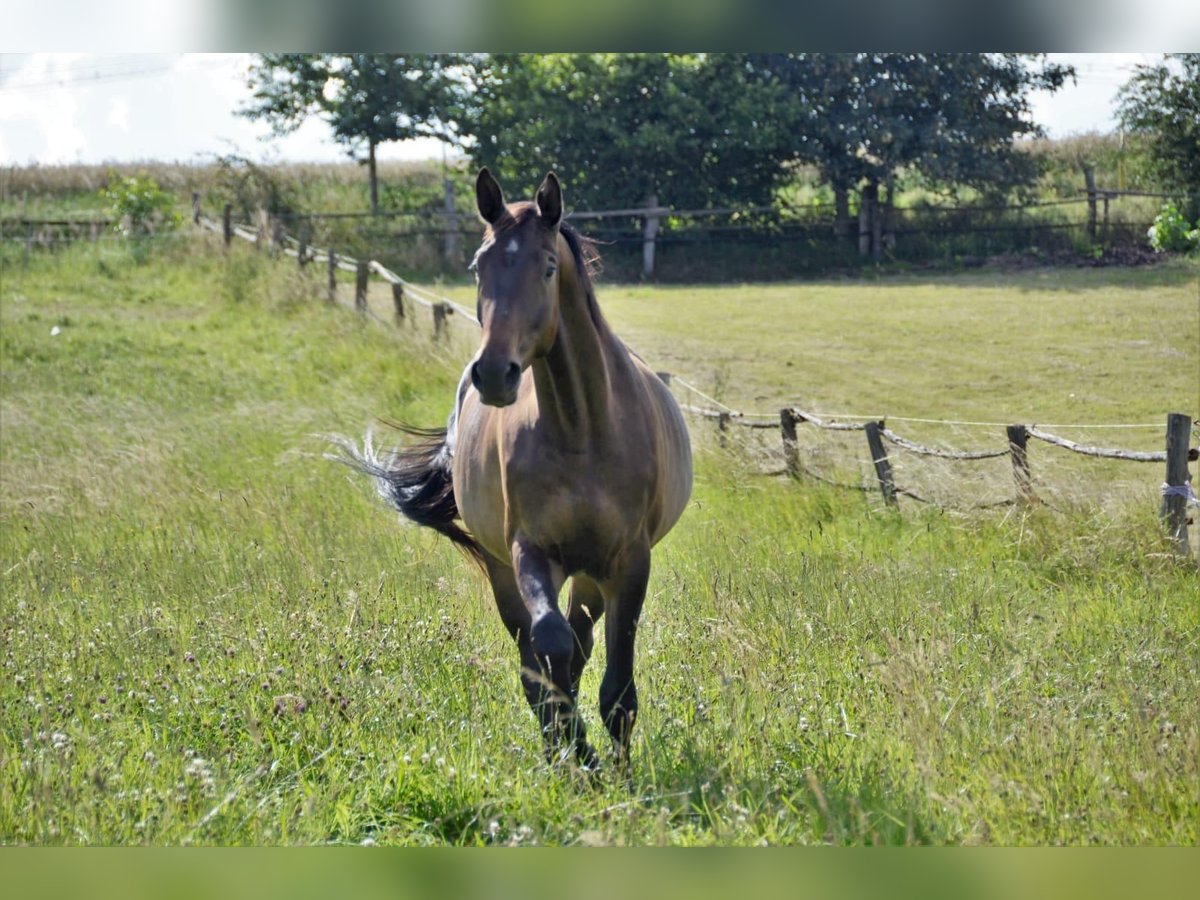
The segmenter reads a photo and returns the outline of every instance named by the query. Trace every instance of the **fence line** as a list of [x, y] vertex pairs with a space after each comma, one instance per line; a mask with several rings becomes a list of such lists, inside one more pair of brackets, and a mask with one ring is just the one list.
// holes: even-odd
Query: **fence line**
[[[1019, 252], [1039, 235], [1085, 229], [1090, 245], [1098, 240], [1124, 242], [1139, 239], [1148, 222], [1138, 222], [1133, 235], [1127, 226], [1118, 224], [1110, 231], [1109, 202], [1125, 196], [1156, 196], [1149, 192], [1113, 191], [1090, 184], [1082, 196], [1017, 204], [895, 207], [868, 196], [861, 197], [856, 211], [840, 218], [831, 204], [782, 204], [759, 206], [677, 209], [649, 197], [643, 205], [621, 209], [572, 211], [567, 217], [575, 222], [594, 221], [613, 245], [642, 245], [641, 272], [646, 278], [655, 276], [656, 247], [714, 244], [759, 245], [791, 242], [804, 247], [789, 265], [805, 267], [838, 261], [840, 254], [835, 245], [844, 245], [846, 254], [882, 260], [886, 254], [906, 256], [903, 247], [913, 247], [907, 257], [940, 256], [940, 250], [926, 246], [927, 240], [944, 241], [946, 236], [979, 234], [982, 247], [970, 244], [969, 253]], [[370, 212], [273, 212], [272, 222], [298, 223], [304, 229], [312, 221], [408, 221], [433, 225], [404, 231], [406, 237], [426, 235], [445, 238], [441, 253], [446, 263], [457, 262], [463, 223], [472, 217], [455, 207], [453, 195], [447, 193], [445, 209], [397, 210]], [[0, 234], [8, 224], [29, 232], [22, 240], [34, 242], [34, 229], [70, 228], [101, 227], [96, 220], [22, 218], [0, 218]], [[1027, 217], [1024, 212], [1081, 205], [1088, 204], [1087, 222], [1048, 221]], [[200, 194], [192, 192], [192, 220], [198, 224], [201, 217]], [[259, 240], [273, 240], [275, 236], [250, 227]], [[230, 203], [225, 205], [226, 228], [232, 232]], [[1068, 251], [1074, 244], [1060, 240], [1051, 246]], [[1103, 200], [1103, 225], [1098, 224], [1096, 205]], [[986, 235], [1007, 232], [1014, 237], [994, 240]], [[41, 243], [48, 244], [50, 235], [43, 235]], [[999, 220], [995, 217], [1010, 214], [1009, 219]]]
[[[1100, 240], [1134, 240], [1126, 226], [1116, 223], [1110, 227], [1109, 202], [1123, 196], [1150, 196], [1150, 192], [1123, 192], [1097, 188], [1090, 179], [1086, 191], [1079, 196], [1021, 203], [979, 205], [898, 207], [864, 194], [853, 212], [848, 206], [840, 217], [834, 204], [777, 203], [773, 205], [679, 209], [648, 196], [642, 205], [618, 209], [570, 211], [567, 220], [596, 222], [611, 244], [642, 246], [642, 274], [647, 278], [655, 274], [656, 247], [704, 244], [774, 244], [783, 241], [802, 241], [811, 247], [839, 244], [857, 248], [858, 255], [879, 261], [912, 238], [917, 257], [930, 252], [923, 242], [923, 235], [939, 242], [947, 236], [979, 234], [984, 245], [980, 253], [1020, 250], [1038, 235], [1084, 229], [1090, 246]], [[275, 213], [275, 218], [291, 223], [351, 221], [374, 222], [405, 220], [424, 226], [400, 232], [406, 236], [444, 237], [443, 255], [447, 262], [457, 262], [462, 223], [472, 219], [470, 212], [458, 209], [448, 182], [444, 208], [366, 212], [320, 211]], [[1087, 204], [1087, 218], [1074, 223], [1026, 217], [1025, 212], [1076, 206]], [[1010, 232], [1015, 237], [997, 242], [985, 235]], [[1101, 199], [1104, 205], [1103, 226], [1099, 224], [1095, 207]], [[1137, 240], [1150, 222], [1136, 222]], [[1067, 251], [1071, 245], [1060, 240], [1055, 246]], [[727, 224], [711, 221], [727, 217]], [[193, 195], [194, 209], [200, 199]]]
[[[1158, 453], [1082, 445], [1033, 425], [894, 417], [892, 421], [946, 425], [1006, 427], [1008, 447], [989, 450], [958, 450], [929, 447], [900, 435], [886, 425], [887, 416], [842, 415], [825, 417], [794, 407], [784, 407], [775, 418], [765, 413], [743, 413], [706, 393], [684, 377], [663, 371], [658, 375], [667, 385], [675, 384], [711, 405], [680, 404], [684, 411], [717, 422], [722, 446], [731, 425], [762, 430], [780, 429], [785, 466], [778, 474], [796, 478], [804, 476], [845, 488], [880, 491], [887, 505], [896, 506], [900, 495], [925, 504], [931, 502], [908, 487], [896, 485], [883, 439], [912, 454], [957, 461], [974, 461], [1011, 456], [1017, 497], [990, 504], [976, 504], [974, 509], [1035, 501], [1026, 444], [1028, 436], [1077, 454], [1126, 461], [1167, 463], [1167, 470], [1162, 492], [1161, 517], [1165, 520], [1176, 550], [1185, 555], [1191, 552], [1187, 539], [1187, 507], [1200, 503], [1191, 488], [1187, 462], [1200, 456], [1200, 450], [1187, 447], [1194, 421], [1186, 415], [1171, 413], [1167, 423], [1167, 450]], [[377, 261], [340, 256], [332, 249], [309, 248], [276, 229], [269, 240], [303, 267], [309, 260], [330, 262], [330, 297], [335, 298], [333, 271], [338, 268], [357, 272], [355, 308], [381, 323], [385, 321], [366, 306], [367, 275], [374, 273], [393, 286], [398, 318], [403, 316], [403, 296], [433, 311], [435, 339], [443, 334], [446, 318], [455, 311], [464, 322], [474, 322], [474, 314], [459, 303], [406, 280]], [[865, 431], [878, 486], [843, 484], [816, 474], [800, 463], [796, 426], [804, 423], [826, 431]], [[236, 236], [262, 248], [266, 234], [241, 225], [219, 224], [198, 215], [196, 221], [207, 230], [223, 233], [226, 245]], [[1126, 424], [1051, 426], [1077, 428], [1143, 428], [1160, 426]], [[840, 421], [836, 419], [859, 419], [863, 421]]]

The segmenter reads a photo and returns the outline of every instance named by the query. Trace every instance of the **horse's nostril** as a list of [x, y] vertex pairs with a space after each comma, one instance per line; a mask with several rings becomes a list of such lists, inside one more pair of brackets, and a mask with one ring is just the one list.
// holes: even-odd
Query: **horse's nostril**
[[472, 385], [477, 391], [480, 389], [481, 381], [478, 363], [474, 363], [470, 369], [470, 376]]
[[510, 390], [515, 389], [519, 383], [521, 375], [521, 368], [519, 364], [515, 362], [511, 362], [508, 366], [505, 378], [506, 387]]

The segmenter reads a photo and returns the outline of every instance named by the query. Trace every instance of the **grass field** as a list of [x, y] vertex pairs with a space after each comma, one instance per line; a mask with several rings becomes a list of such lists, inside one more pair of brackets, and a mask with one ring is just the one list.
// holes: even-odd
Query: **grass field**
[[[738, 410], [776, 414], [783, 405], [798, 404], [813, 411], [1016, 422], [1120, 424], [1164, 419], [1165, 412], [1193, 410], [1200, 404], [1196, 370], [1200, 354], [1200, 265], [1181, 263], [1138, 269], [1041, 268], [922, 277], [852, 278], [785, 284], [646, 286], [597, 284], [605, 313], [619, 333], [657, 368], [677, 372]], [[474, 308], [474, 285], [440, 288], [446, 296]]]
[[[1150, 502], [1086, 512], [1042, 507], [966, 515], [909, 507], [896, 515], [866, 495], [754, 476], [702, 440], [693, 506], [658, 552], [639, 643], [640, 713], [631, 783], [604, 771], [592, 781], [542, 763], [534, 721], [520, 696], [515, 657], [482, 584], [444, 542], [396, 524], [361, 485], [321, 457], [320, 432], [356, 433], [377, 414], [434, 424], [445, 414], [462, 361], [458, 342], [432, 352], [425, 328], [396, 333], [315, 301], [293, 271], [237, 250], [227, 259], [181, 243], [137, 264], [125, 253], [87, 249], [5, 265], [0, 291], [0, 580], [0, 842], [64, 844], [194, 843], [719, 844], [789, 843], [1196, 844], [1200, 819], [1200, 614], [1195, 567], [1171, 559]], [[1173, 404], [1195, 413], [1195, 269], [834, 283], [715, 291], [605, 289], [611, 320], [660, 368], [677, 368], [732, 404], [769, 407], [785, 398], [862, 410], [868, 394], [889, 413], [1157, 419]], [[583, 679], [584, 711], [594, 725], [602, 648]], [[767, 337], [794, 349], [782, 366], [760, 348]], [[696, 317], [673, 336], [662, 330], [681, 307]], [[983, 399], [992, 367], [1005, 378]]]

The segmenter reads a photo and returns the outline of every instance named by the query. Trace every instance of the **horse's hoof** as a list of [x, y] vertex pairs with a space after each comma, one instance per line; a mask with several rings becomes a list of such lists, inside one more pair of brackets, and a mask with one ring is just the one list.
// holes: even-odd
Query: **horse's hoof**
[[586, 771], [593, 772], [597, 770], [600, 766], [600, 760], [599, 755], [593, 746], [589, 743], [585, 741], [580, 741], [576, 748], [576, 760], [579, 766]]

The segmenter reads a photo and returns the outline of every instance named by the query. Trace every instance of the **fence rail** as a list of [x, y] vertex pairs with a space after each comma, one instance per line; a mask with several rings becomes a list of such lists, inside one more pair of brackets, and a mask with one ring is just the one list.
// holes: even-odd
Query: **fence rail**
[[[1010, 252], [1068, 253], [1105, 244], [1118, 247], [1141, 243], [1151, 216], [1143, 208], [1126, 214], [1120, 198], [1183, 196], [1182, 192], [1123, 191], [1095, 186], [1090, 180], [1080, 196], [1016, 204], [981, 203], [974, 205], [897, 207], [866, 196], [840, 219], [832, 203], [707, 208], [675, 208], [651, 195], [643, 205], [617, 209], [572, 211], [567, 217], [614, 250], [608, 263], [625, 277], [722, 278], [730, 268], [752, 269], [762, 278], [851, 264], [857, 259], [917, 262], [941, 258], [978, 258]], [[292, 228], [303, 234], [322, 227], [331, 241], [400, 269], [412, 269], [416, 257], [422, 266], [456, 271], [463, 262], [462, 250], [479, 230], [472, 212], [459, 208], [451, 187], [447, 187], [443, 208], [365, 212], [327, 211], [281, 211], [272, 215], [264, 231]], [[0, 216], [0, 236], [33, 247], [53, 247], [72, 239], [92, 239], [115, 223], [110, 218], [36, 218]], [[201, 217], [201, 195], [192, 193], [192, 220], [198, 224]], [[714, 245], [728, 245], [731, 254], [714, 255], [707, 250]], [[1067, 211], [1086, 207], [1086, 214]]]

